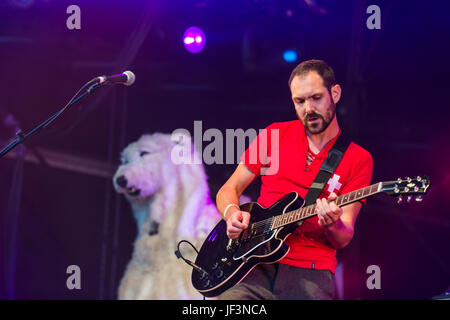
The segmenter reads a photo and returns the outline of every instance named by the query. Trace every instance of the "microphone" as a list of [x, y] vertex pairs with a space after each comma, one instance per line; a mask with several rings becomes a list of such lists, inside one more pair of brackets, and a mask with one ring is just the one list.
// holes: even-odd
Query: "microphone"
[[101, 76], [97, 78], [99, 80], [99, 84], [108, 83], [114, 84], [117, 83], [121, 83], [127, 86], [131, 86], [135, 81], [135, 75], [133, 72], [129, 71], [122, 72], [124, 73], [114, 75], [106, 76]]

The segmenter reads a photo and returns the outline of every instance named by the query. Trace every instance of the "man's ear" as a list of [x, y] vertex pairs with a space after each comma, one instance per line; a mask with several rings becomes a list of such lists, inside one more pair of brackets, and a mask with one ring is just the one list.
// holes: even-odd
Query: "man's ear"
[[340, 100], [341, 96], [341, 90], [342, 90], [339, 84], [337, 84], [331, 87], [331, 97], [335, 105]]

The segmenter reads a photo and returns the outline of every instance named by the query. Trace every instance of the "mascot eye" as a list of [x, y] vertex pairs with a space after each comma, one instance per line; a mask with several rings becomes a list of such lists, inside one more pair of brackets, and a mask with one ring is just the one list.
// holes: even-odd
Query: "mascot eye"
[[141, 151], [140, 153], [140, 157], [142, 157], [148, 154], [150, 154], [150, 152], [146, 151]]

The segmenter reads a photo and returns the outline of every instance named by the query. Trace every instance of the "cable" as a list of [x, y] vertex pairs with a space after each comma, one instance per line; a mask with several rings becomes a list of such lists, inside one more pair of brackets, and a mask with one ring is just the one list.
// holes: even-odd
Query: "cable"
[[[191, 261], [183, 257], [183, 256], [180, 251], [180, 244], [184, 242], [188, 243], [196, 252], [198, 256], [198, 254], [199, 252], [194, 245], [190, 242], [186, 240], [180, 240], [177, 245], [177, 250], [173, 253], [178, 257], [176, 258], [180, 258], [186, 263], [197, 271], [203, 273], [207, 275], [209, 275], [209, 273], [204, 270]], [[203, 296], [203, 300], [206, 300], [206, 298], [207, 297]]]
[[180, 240], [177, 245], [177, 250], [173, 253], [178, 257], [176, 258], [180, 258], [186, 263], [192, 267], [199, 272], [209, 275], [209, 273], [191, 261], [183, 257], [183, 256], [181, 253], [179, 248], [181, 243], [185, 242], [191, 245], [191, 247], [196, 251], [197, 255], [199, 252], [192, 243], [186, 240]]
[[177, 245], [177, 250], [173, 253], [178, 257], [176, 258], [180, 258], [186, 263], [195, 269], [200, 272], [205, 272], [207, 275], [208, 273], [191, 261], [183, 257], [180, 250], [180, 244], [184, 242], [188, 243], [196, 252], [198, 254], [199, 252], [194, 245], [190, 242], [186, 240], [180, 240]]

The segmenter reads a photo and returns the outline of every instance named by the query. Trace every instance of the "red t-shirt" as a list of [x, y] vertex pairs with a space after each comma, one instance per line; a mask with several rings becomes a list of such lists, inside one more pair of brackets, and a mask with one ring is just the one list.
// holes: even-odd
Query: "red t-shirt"
[[[285, 122], [273, 123], [260, 133], [241, 157], [241, 161], [254, 173], [261, 177], [262, 184], [259, 197], [257, 202], [264, 207], [270, 206], [284, 195], [295, 190], [303, 199], [310, 186], [317, 175], [322, 164], [340, 133], [327, 144], [314, 158], [311, 164], [307, 164], [306, 158], [308, 154], [308, 142], [303, 124], [298, 120]], [[280, 262], [286, 264], [304, 268], [327, 269], [334, 273], [336, 265], [336, 250], [331, 245], [325, 235], [324, 228], [318, 224], [318, 217], [314, 216], [305, 220], [286, 240], [290, 248], [289, 252]], [[347, 193], [368, 186], [372, 177], [373, 161], [369, 152], [352, 142], [349, 146], [337, 168], [322, 192], [319, 198], [327, 198], [332, 191], [338, 195]]]

